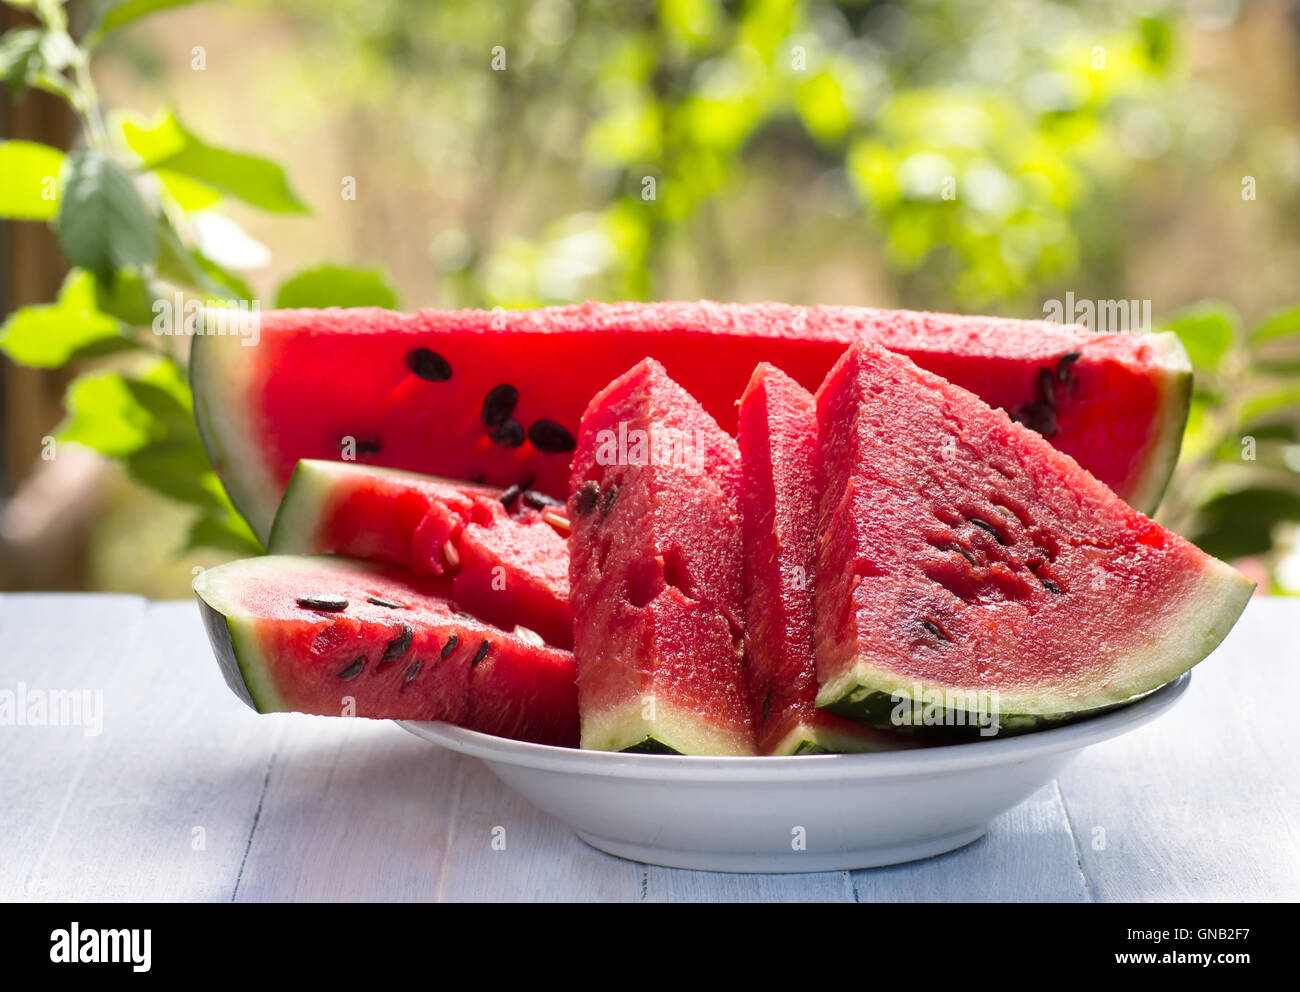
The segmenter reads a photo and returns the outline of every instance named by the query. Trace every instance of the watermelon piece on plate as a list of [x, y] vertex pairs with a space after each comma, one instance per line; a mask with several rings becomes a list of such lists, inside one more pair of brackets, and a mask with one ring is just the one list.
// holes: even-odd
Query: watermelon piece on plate
[[576, 747], [578, 736], [576, 670], [572, 654], [482, 622], [458, 610], [448, 597], [448, 582], [437, 577], [417, 578], [395, 567], [328, 556], [263, 556], [206, 569], [193, 582], [209, 637], [229, 687], [258, 712], [294, 711], [321, 715], [444, 721], [489, 734], [545, 744]]
[[558, 499], [565, 499], [579, 418], [596, 391], [646, 356], [657, 359], [727, 432], [736, 428], [735, 403], [757, 362], [770, 361], [813, 390], [848, 345], [863, 335], [970, 390], [1038, 430], [1140, 510], [1155, 508], [1177, 457], [1190, 397], [1191, 370], [1184, 351], [1173, 334], [1095, 333], [1054, 323], [854, 308], [699, 303], [593, 304], [510, 312], [475, 311], [400, 313], [376, 309], [268, 311], [246, 334], [201, 334], [194, 337], [191, 370], [196, 418], [209, 455], [232, 500], [263, 541], [298, 459], [341, 459], [506, 487], [524, 482]]
[[744, 617], [741, 537], [737, 503], [741, 474], [736, 442], [654, 360], [645, 360], [596, 394], [581, 421], [574, 460], [569, 515], [572, 522], [570, 575], [578, 675], [582, 747], [603, 750], [640, 750], [699, 755], [751, 755], [756, 750], [742, 654]]
[[815, 708], [818, 687], [814, 657], [814, 620], [813, 599], [819, 495], [815, 457], [817, 442], [816, 410], [813, 395], [776, 367], [763, 363], [756, 368], [739, 404], [738, 443], [742, 465], [741, 511], [743, 531], [746, 618], [745, 653], [759, 753], [774, 755], [877, 750], [901, 746], [901, 736], [882, 733]]
[[1183, 673], [1215, 649], [1245, 607], [1254, 585], [1242, 575], [1136, 511], [1045, 439], [983, 403], [977, 396], [865, 341], [845, 353], [818, 392], [819, 460], [822, 481], [816, 590], [818, 705], [840, 715], [880, 726], [936, 732], [1013, 731], [1094, 712], [1143, 695]]
[[567, 649], [572, 647], [572, 613], [568, 601], [567, 521], [563, 517], [563, 505], [531, 492], [504, 493], [490, 488], [353, 463], [304, 460], [296, 468], [276, 516], [267, 546], [271, 553], [327, 553], [399, 564], [419, 574], [447, 575], [451, 581], [452, 596], [462, 609], [507, 630], [519, 625], [534, 631], [549, 643]]

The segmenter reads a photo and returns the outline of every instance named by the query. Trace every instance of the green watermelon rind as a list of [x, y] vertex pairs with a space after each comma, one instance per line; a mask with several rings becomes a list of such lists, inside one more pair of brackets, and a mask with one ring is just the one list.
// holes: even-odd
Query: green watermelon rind
[[204, 625], [213, 651], [226, 684], [244, 703], [260, 713], [283, 712], [289, 708], [275, 688], [266, 677], [267, 665], [262, 652], [256, 647], [250, 631], [239, 620], [208, 601], [204, 594], [213, 595], [205, 588], [199, 588], [204, 576], [200, 574], [194, 585]]
[[[1186, 597], [1181, 607], [1174, 611], [1162, 634], [1151, 639], [1148, 645], [1095, 674], [1090, 683], [1075, 686], [1071, 691], [1027, 689], [998, 690], [999, 733], [1018, 733], [1089, 716], [1133, 701], [1176, 679], [1214, 651], [1237, 621], [1252, 596], [1256, 584], [1223, 562], [1214, 561], [1206, 567], [1197, 592]], [[991, 691], [997, 687], [952, 685], [915, 679], [881, 669], [866, 658], [856, 658], [840, 674], [825, 680], [815, 701], [819, 709], [881, 729], [944, 736], [971, 736], [980, 733], [975, 714], [947, 712], [964, 718], [965, 727], [949, 723], [941, 727], [896, 727], [889, 717], [900, 700], [911, 699], [918, 684], [923, 698], [930, 692], [957, 693]], [[1134, 617], [1135, 630], [1141, 628], [1142, 618]]]
[[1156, 435], [1143, 466], [1144, 470], [1133, 484], [1129, 497], [1130, 505], [1144, 514], [1153, 514], [1163, 498], [1178, 461], [1190, 408], [1193, 386], [1193, 370], [1187, 353], [1179, 338], [1171, 331], [1149, 335], [1168, 374], [1163, 379], [1159, 413], [1151, 422]]
[[754, 756], [752, 742], [737, 740], [737, 735], [718, 730], [715, 722], [692, 711], [672, 705], [662, 698], [654, 697], [654, 719], [645, 719], [644, 710], [653, 694], [648, 692], [644, 697], [598, 712], [583, 712], [581, 748], [585, 750], [616, 751], [638, 751], [646, 753], [674, 753], [688, 755], [731, 756]]

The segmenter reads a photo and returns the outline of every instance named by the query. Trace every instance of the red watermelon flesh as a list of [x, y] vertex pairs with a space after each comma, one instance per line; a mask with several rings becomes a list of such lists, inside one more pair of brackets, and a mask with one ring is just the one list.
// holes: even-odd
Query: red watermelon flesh
[[819, 464], [822, 486], [816, 587], [818, 704], [842, 715], [888, 727], [910, 719], [900, 700], [936, 701], [963, 719], [996, 701], [1001, 729], [1021, 729], [1122, 703], [1175, 678], [1213, 650], [1243, 610], [1253, 586], [1245, 577], [1129, 507], [1067, 456], [978, 397], [877, 346], [863, 341], [837, 363], [818, 394]]
[[1052, 323], [839, 307], [793, 307], [777, 304], [596, 304], [512, 312], [459, 311], [406, 314], [374, 309], [272, 311], [260, 315], [256, 337], [196, 335], [191, 366], [198, 423], [213, 462], [237, 507], [263, 539], [297, 460], [356, 457], [356, 461], [507, 487], [532, 478], [535, 489], [566, 499], [571, 454], [580, 416], [591, 397], [617, 375], [647, 356], [657, 359], [728, 432], [735, 428], [735, 402], [757, 362], [770, 361], [813, 390], [849, 343], [864, 335], [965, 387], [1049, 435], [1053, 443], [1142, 510], [1154, 508], [1176, 459], [1190, 394], [1190, 366], [1175, 336], [1168, 334], [1097, 333]]
[[451, 581], [452, 596], [462, 608], [491, 623], [509, 629], [519, 625], [534, 631], [549, 643], [567, 649], [572, 647], [572, 613], [568, 600], [568, 554], [562, 504], [550, 506], [533, 492], [512, 492], [508, 509], [500, 490], [353, 463], [304, 460], [297, 467], [278, 510], [267, 548], [274, 553], [329, 553], [399, 564], [419, 574], [447, 575]]
[[395, 567], [328, 556], [269, 556], [238, 561], [204, 570], [194, 584], [214, 651], [232, 690], [259, 712], [291, 712], [413, 720], [441, 720], [486, 733], [544, 744], [576, 746], [579, 727], [573, 655], [492, 626], [459, 611], [448, 597], [449, 583], [438, 577], [417, 578]]
[[817, 423], [814, 396], [780, 370], [763, 362], [756, 369], [739, 403], [738, 443], [742, 464], [741, 513], [743, 528], [746, 622], [745, 653], [759, 752], [768, 755], [877, 750], [900, 745], [898, 736], [878, 733], [814, 707], [818, 688], [814, 658], [814, 622], [813, 599], [819, 494], [815, 462]]
[[582, 417], [572, 474], [570, 568], [583, 747], [604, 750], [655, 750], [691, 754], [753, 754], [755, 750], [749, 697], [742, 658], [744, 617], [741, 540], [737, 498], [742, 478], [736, 442], [652, 359], [641, 362], [597, 394]]

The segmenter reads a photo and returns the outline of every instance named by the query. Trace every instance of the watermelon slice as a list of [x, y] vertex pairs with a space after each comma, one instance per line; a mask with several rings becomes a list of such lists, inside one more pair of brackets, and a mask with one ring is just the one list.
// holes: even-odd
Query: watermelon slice
[[870, 343], [862, 342], [843, 355], [818, 393], [819, 463], [823, 481], [816, 585], [818, 706], [865, 723], [916, 730], [928, 725], [1014, 730], [1097, 711], [1146, 693], [1178, 676], [1215, 649], [1242, 611], [1254, 586], [1247, 578], [1132, 509], [1067, 456], [970, 393]]
[[560, 503], [532, 492], [509, 492], [351, 463], [304, 460], [295, 470], [273, 524], [267, 549], [273, 553], [331, 553], [398, 564], [420, 574], [449, 575], [453, 597], [461, 607], [506, 630], [519, 624], [538, 633], [549, 643], [567, 649], [572, 647], [572, 613], [568, 601], [567, 523]]
[[818, 437], [814, 396], [774, 366], [762, 362], [756, 369], [739, 403], [738, 442], [742, 465], [741, 511], [743, 530], [746, 617], [745, 652], [759, 752], [772, 755], [875, 750], [899, 746], [900, 737], [875, 731], [815, 708], [818, 687], [814, 658], [814, 621], [813, 602], [818, 504], [817, 474], [814, 459]]
[[744, 616], [741, 543], [737, 497], [740, 485], [739, 455], [734, 441], [655, 361], [646, 359], [595, 395], [580, 423], [568, 511], [572, 522], [570, 571], [583, 747], [604, 750], [642, 750], [701, 755], [749, 755], [756, 751], [742, 653]]
[[647, 356], [658, 359], [727, 431], [735, 430], [735, 402], [758, 361], [771, 361], [813, 390], [846, 347], [863, 334], [981, 396], [1038, 430], [1142, 511], [1155, 508], [1176, 459], [1190, 396], [1190, 366], [1175, 336], [1168, 334], [1097, 333], [1050, 323], [852, 308], [666, 303], [579, 306], [514, 312], [421, 312], [410, 315], [374, 309], [272, 311], [260, 315], [256, 336], [196, 335], [191, 363], [196, 416], [211, 459], [236, 505], [262, 540], [267, 536], [279, 499], [299, 458], [355, 458], [361, 462], [508, 487], [525, 481], [555, 498], [566, 499], [570, 460], [580, 416], [591, 397], [616, 376]]
[[259, 712], [295, 711], [314, 714], [445, 721], [482, 732], [545, 744], [576, 746], [579, 731], [573, 655], [492, 626], [459, 611], [447, 597], [448, 582], [432, 576], [420, 580], [395, 567], [326, 556], [264, 556], [206, 569], [193, 583], [210, 639], [229, 687]]

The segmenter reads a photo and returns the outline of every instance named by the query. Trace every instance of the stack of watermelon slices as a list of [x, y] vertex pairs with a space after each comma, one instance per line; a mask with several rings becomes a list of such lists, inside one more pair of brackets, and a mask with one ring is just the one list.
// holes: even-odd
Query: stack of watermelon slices
[[255, 709], [447, 721], [540, 744], [730, 756], [876, 750], [933, 738], [1023, 731], [1121, 704], [1170, 680], [1211, 652], [1244, 609], [1252, 584], [1131, 508], [1108, 485], [1150, 510], [1169, 476], [1186, 413], [1190, 371], [1169, 335], [1098, 334], [1028, 322], [833, 308], [667, 304], [576, 307], [514, 314], [291, 311], [263, 315], [257, 348], [235, 338], [197, 337], [192, 365], [199, 426], [223, 480], [272, 554], [207, 570], [194, 585], [229, 686]]

